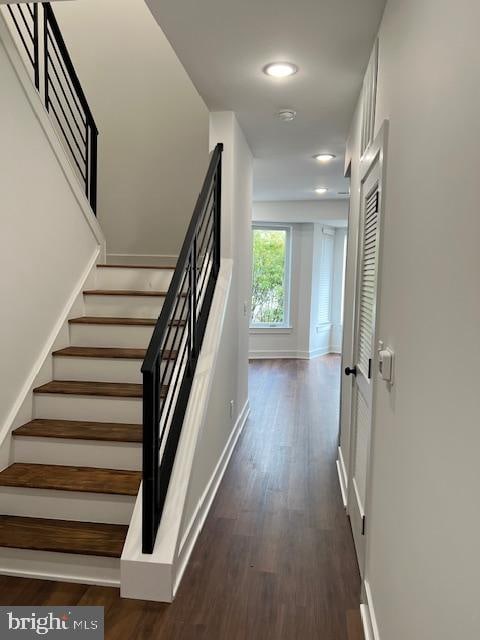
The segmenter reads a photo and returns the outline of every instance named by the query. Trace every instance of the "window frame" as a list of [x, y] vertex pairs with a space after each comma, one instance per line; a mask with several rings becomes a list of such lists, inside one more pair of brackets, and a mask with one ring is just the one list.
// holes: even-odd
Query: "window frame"
[[[291, 330], [291, 289], [293, 226], [286, 224], [281, 224], [265, 222], [254, 222], [251, 229], [252, 237], [252, 247], [253, 245], [253, 235], [255, 230], [276, 231], [286, 231], [285, 242], [284, 281], [284, 321], [281, 323], [261, 323], [259, 322], [253, 323], [251, 314], [250, 313], [249, 327], [252, 332], [278, 331], [283, 332]], [[253, 249], [252, 251], [252, 286], [253, 284]]]

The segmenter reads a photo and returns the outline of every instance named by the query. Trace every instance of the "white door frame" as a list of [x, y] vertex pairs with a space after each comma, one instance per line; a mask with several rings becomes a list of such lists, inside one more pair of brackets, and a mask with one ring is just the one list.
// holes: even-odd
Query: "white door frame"
[[[375, 402], [378, 374], [378, 353], [376, 348], [378, 340], [379, 303], [381, 292], [381, 277], [384, 215], [385, 214], [386, 160], [386, 151], [388, 139], [388, 121], [385, 120], [373, 142], [368, 147], [360, 160], [359, 175], [360, 189], [375, 163], [378, 163], [379, 183], [379, 216], [378, 227], [379, 241], [378, 246], [376, 299], [374, 317], [374, 330], [372, 362], [372, 379], [371, 426], [367, 454], [366, 487], [364, 506], [365, 523], [364, 536], [364, 549], [362, 553], [357, 552], [361, 576], [364, 577], [367, 551], [368, 547], [368, 514], [371, 490], [372, 464], [374, 454], [372, 444], [374, 440], [375, 424]], [[353, 393], [350, 393], [350, 443], [348, 469], [347, 513], [351, 516], [356, 502], [355, 489], [353, 481], [356, 447], [356, 433], [354, 428], [353, 411]], [[357, 221], [356, 246], [350, 249], [355, 252], [356, 267], [355, 272], [355, 282], [353, 306], [349, 311], [354, 316], [353, 320], [354, 334], [357, 321], [356, 314], [358, 298], [358, 265], [361, 258], [360, 244], [362, 237], [360, 228], [362, 199], [360, 199]], [[356, 354], [357, 335], [353, 335], [353, 353]], [[341, 384], [353, 384], [343, 374]]]

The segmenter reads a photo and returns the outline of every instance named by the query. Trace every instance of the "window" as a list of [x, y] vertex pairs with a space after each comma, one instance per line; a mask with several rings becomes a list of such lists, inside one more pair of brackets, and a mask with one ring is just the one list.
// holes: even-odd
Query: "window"
[[291, 231], [290, 227], [255, 225], [252, 232], [253, 256], [252, 279], [252, 303], [251, 326], [258, 328], [276, 327], [280, 328], [289, 326], [289, 319]]

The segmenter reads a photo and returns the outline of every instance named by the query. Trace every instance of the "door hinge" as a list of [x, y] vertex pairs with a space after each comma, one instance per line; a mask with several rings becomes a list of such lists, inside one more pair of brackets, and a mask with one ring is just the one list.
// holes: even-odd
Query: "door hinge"
[[365, 535], [366, 527], [366, 518], [364, 515], [362, 518], [362, 533], [363, 537]]
[[368, 379], [371, 379], [372, 369], [372, 360], [373, 359], [369, 358], [368, 369]]

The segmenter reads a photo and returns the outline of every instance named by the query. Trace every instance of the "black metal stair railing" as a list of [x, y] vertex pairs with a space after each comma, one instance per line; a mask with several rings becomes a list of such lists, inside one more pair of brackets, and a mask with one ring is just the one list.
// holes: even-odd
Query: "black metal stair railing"
[[98, 130], [50, 3], [36, 3], [8, 4], [5, 15], [10, 18], [14, 33], [19, 39], [25, 60], [31, 67], [33, 75], [32, 79], [70, 158], [73, 168], [83, 187], [92, 208], [96, 214], [97, 196], [97, 144]]
[[207, 174], [194, 211], [163, 306], [151, 339], [142, 368], [143, 380], [143, 441], [142, 548], [144, 553], [152, 554], [169, 485], [196, 367], [204, 336], [220, 266], [221, 182], [221, 165], [223, 145], [218, 144], [212, 154]]

